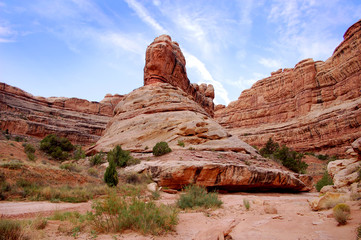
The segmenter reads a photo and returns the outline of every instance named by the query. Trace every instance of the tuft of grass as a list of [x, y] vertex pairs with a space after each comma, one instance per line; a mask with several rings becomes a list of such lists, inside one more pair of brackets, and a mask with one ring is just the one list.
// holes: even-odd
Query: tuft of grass
[[327, 185], [334, 185], [333, 180], [326, 170], [324, 173], [322, 178], [317, 182], [315, 186], [317, 191], [319, 192], [322, 188], [323, 187]]
[[361, 239], [361, 223], [358, 228], [357, 227], [356, 231], [357, 237], [356, 235], [357, 239], [357, 240]]
[[205, 187], [194, 185], [190, 185], [184, 188], [185, 192], [185, 193], [181, 195], [177, 202], [177, 206], [182, 209], [190, 208], [191, 209], [198, 207], [205, 208], [219, 207], [222, 205], [222, 201], [218, 199], [218, 194], [214, 192], [215, 193], [207, 193], [207, 191]]
[[38, 217], [32, 222], [33, 229], [34, 227], [36, 230], [40, 230], [45, 228], [47, 226], [47, 222], [48, 223], [46, 218]]
[[75, 151], [74, 149], [73, 158], [76, 160], [82, 159], [86, 157], [85, 152], [83, 151], [81, 146], [77, 145]]
[[243, 203], [245, 208], [246, 208], [247, 212], [250, 208], [250, 203], [248, 199], [243, 199]]
[[347, 204], [343, 203], [338, 203], [333, 209], [333, 214], [336, 220], [339, 224], [340, 225], [344, 225], [346, 224], [348, 219], [349, 219], [350, 213], [350, 208]]
[[25, 238], [24, 237], [24, 233], [21, 225], [19, 221], [14, 220], [0, 219], [0, 240], [14, 240], [27, 239]]
[[98, 173], [96, 169], [94, 168], [89, 168], [87, 171], [89, 175], [94, 177], [98, 177]]
[[89, 212], [90, 225], [98, 232], [102, 233], [113, 232], [122, 232], [127, 229], [137, 231], [143, 234], [148, 234], [159, 235], [173, 230], [178, 221], [177, 212], [175, 208], [161, 204], [157, 205], [153, 202], [144, 202], [134, 197], [130, 200], [126, 200], [125, 198], [120, 198], [114, 193], [110, 193], [104, 201], [98, 201], [94, 203], [92, 207], [95, 213]]
[[129, 184], [146, 184], [152, 182], [150, 176], [146, 174], [139, 174], [135, 172], [132, 172], [125, 175], [125, 182]]
[[12, 169], [12, 170], [21, 169], [23, 167], [23, 163], [18, 160], [11, 160], [11, 161], [7, 163], [3, 163], [1, 166], [5, 168]]
[[81, 172], [81, 170], [79, 166], [77, 164], [73, 163], [63, 163], [65, 164], [61, 164], [60, 167], [62, 169], [63, 169], [73, 172]]
[[183, 141], [179, 140], [178, 141], [178, 145], [182, 147], [185, 147], [185, 143]]

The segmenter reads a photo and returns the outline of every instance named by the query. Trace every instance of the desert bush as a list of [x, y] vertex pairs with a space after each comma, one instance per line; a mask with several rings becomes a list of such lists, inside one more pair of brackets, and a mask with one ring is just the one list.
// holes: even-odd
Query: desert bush
[[50, 155], [52, 158], [60, 160], [64, 160], [68, 158], [69, 154], [69, 152], [73, 150], [75, 148], [74, 147], [68, 139], [59, 137], [53, 134], [51, 134], [47, 136], [40, 142], [40, 149]]
[[336, 220], [340, 225], [344, 225], [346, 224], [348, 219], [350, 215], [350, 208], [347, 204], [343, 203], [338, 203], [333, 209], [333, 214]]
[[163, 155], [172, 151], [169, 147], [167, 143], [165, 142], [158, 142], [153, 148], [153, 155], [158, 156], [159, 156]]
[[264, 148], [261, 149], [260, 152], [262, 156], [273, 159], [280, 162], [282, 165], [295, 172], [300, 173], [305, 173], [306, 170], [308, 166], [302, 159], [304, 155], [290, 149], [286, 146], [284, 145], [280, 148], [279, 144], [273, 141], [270, 137]]
[[357, 239], [357, 240], [361, 239], [361, 223], [358, 228], [357, 227], [356, 231], [357, 237], [356, 235]]
[[158, 235], [172, 230], [177, 223], [177, 213], [176, 209], [162, 204], [157, 205], [153, 202], [144, 202], [136, 198], [133, 198], [129, 201], [124, 198], [120, 198], [115, 195], [115, 193], [111, 193], [103, 202], [97, 201], [92, 207], [95, 213], [89, 213], [90, 223], [95, 230], [99, 232], [121, 232], [127, 229], [129, 229], [140, 232], [143, 234], [149, 234]]
[[126, 183], [131, 184], [146, 184], [152, 182], [151, 178], [148, 175], [144, 174], [139, 174], [135, 172], [130, 172], [132, 173], [127, 173], [124, 178]]
[[178, 141], [178, 145], [182, 147], [185, 147], [185, 143], [183, 141], [179, 140]]
[[273, 141], [270, 137], [266, 144], [264, 148], [261, 148], [260, 153], [263, 156], [271, 155], [272, 154], [279, 149], [279, 145], [278, 143]]
[[24, 239], [23, 230], [21, 225], [19, 221], [14, 220], [0, 219], [0, 240], [17, 240]]
[[118, 175], [116, 170], [116, 166], [113, 160], [112, 159], [108, 159], [109, 161], [109, 165], [106, 169], [104, 176], [104, 181], [109, 187], [113, 187], [117, 186], [118, 182]]
[[315, 186], [317, 191], [320, 191], [322, 188], [323, 187], [327, 185], [332, 185], [334, 184], [333, 181], [332, 177], [328, 174], [327, 169], [324, 173], [322, 178], [317, 182]]
[[249, 210], [250, 208], [250, 203], [248, 199], [243, 199], [243, 203], [245, 208], [247, 209], [245, 210]]
[[326, 154], [326, 155], [319, 154], [315, 156], [320, 160], [326, 160], [330, 157]]
[[91, 166], [99, 165], [105, 162], [104, 155], [105, 154], [101, 152], [99, 153], [98, 153], [94, 155], [89, 159]]
[[177, 206], [182, 209], [190, 208], [192, 209], [196, 207], [207, 208], [216, 207], [220, 207], [222, 204], [222, 200], [221, 202], [218, 198], [218, 194], [214, 192], [215, 193], [207, 193], [207, 191], [205, 187], [194, 185], [190, 185], [184, 188], [185, 192], [185, 193], [181, 195], [177, 202]]
[[81, 169], [80, 168], [77, 164], [73, 163], [65, 163], [60, 165], [60, 169], [69, 170], [67, 171], [76, 172], [81, 172]]
[[138, 159], [134, 159], [130, 154], [130, 151], [128, 151], [122, 150], [121, 146], [119, 145], [117, 145], [114, 149], [109, 152], [107, 157], [109, 162], [112, 161], [119, 167], [124, 167], [137, 164], [140, 162]]
[[23, 144], [25, 154], [26, 153], [35, 153], [36, 149], [35, 148], [32, 144]]
[[78, 145], [79, 146], [76, 146], [73, 154], [73, 158], [76, 160], [82, 159], [86, 157], [85, 153], [82, 149], [82, 147]]
[[38, 230], [44, 229], [46, 227], [47, 223], [48, 223], [46, 218], [38, 217], [37, 218], [33, 220], [32, 224], [33, 228], [37, 229]]

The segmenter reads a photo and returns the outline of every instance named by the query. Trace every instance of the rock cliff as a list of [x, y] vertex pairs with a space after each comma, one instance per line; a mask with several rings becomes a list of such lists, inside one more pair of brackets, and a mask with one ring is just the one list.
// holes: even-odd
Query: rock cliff
[[100, 103], [96, 102], [90, 102], [86, 100], [74, 98], [58, 98], [52, 97], [50, 98], [36, 97], [18, 88], [8, 85], [4, 83], [0, 83], [0, 127], [3, 131], [7, 129], [11, 134], [27, 135], [42, 138], [49, 134], [54, 133], [60, 136], [66, 137], [74, 143], [85, 144], [96, 142], [104, 130], [106, 125], [113, 115], [113, 110], [115, 106], [123, 97], [119, 95], [107, 95]]
[[270, 77], [258, 81], [249, 89], [242, 92], [238, 100], [230, 103], [227, 107], [216, 106], [215, 119], [233, 134], [238, 136], [243, 140], [252, 145], [263, 146], [269, 137], [301, 151], [322, 151], [332, 154], [342, 155], [350, 144], [361, 135], [361, 21], [358, 21], [345, 32], [343, 42], [336, 48], [332, 56], [324, 62], [306, 59], [298, 63], [291, 69], [281, 69], [272, 73]]
[[179, 46], [168, 37], [164, 35], [155, 39], [153, 43], [147, 48], [146, 57], [146, 65], [144, 69], [144, 86], [139, 88], [124, 96], [114, 109], [114, 116], [109, 122], [104, 133], [97, 143], [88, 149], [88, 154], [93, 154], [100, 151], [107, 152], [119, 144], [124, 149], [140, 153], [151, 153], [154, 145], [158, 142], [166, 141], [174, 152], [161, 157], [146, 156], [146, 160], [140, 164], [133, 167], [128, 167], [126, 171], [148, 172], [159, 185], [175, 189], [179, 189], [188, 184], [194, 183], [211, 188], [215, 187], [229, 191], [250, 190], [258, 191], [275, 189], [279, 190], [306, 191], [311, 188], [311, 178], [288, 171], [278, 164], [270, 160], [268, 161], [260, 156], [255, 149], [231, 134], [212, 118], [214, 90], [212, 86], [190, 84], [186, 75], [185, 60]]
[[196, 84], [191, 84], [187, 76], [186, 67], [186, 61], [180, 48], [178, 43], [172, 40], [170, 36], [166, 35], [162, 35], [158, 37], [147, 47], [144, 71], [144, 86], [158, 82], [171, 84], [173, 86], [178, 87], [188, 94], [187, 96], [202, 106], [209, 115], [213, 117], [214, 113], [214, 106], [213, 102], [214, 96], [214, 89], [212, 85], [202, 84], [199, 86]]

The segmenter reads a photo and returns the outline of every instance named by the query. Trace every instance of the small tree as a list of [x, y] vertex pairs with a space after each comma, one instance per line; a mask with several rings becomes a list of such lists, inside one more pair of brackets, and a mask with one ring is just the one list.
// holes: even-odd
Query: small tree
[[69, 155], [68, 152], [73, 151], [74, 147], [68, 139], [66, 138], [59, 137], [53, 134], [51, 134], [47, 136], [40, 142], [40, 149], [48, 154], [55, 159], [62, 160], [63, 160], [67, 159]]
[[118, 179], [117, 171], [116, 170], [116, 166], [113, 160], [111, 160], [111, 159], [107, 161], [109, 161], [109, 165], [106, 169], [104, 176], [104, 180], [106, 184], [110, 187], [114, 187], [117, 186], [119, 180]]
[[169, 147], [167, 143], [165, 142], [158, 142], [153, 148], [153, 155], [158, 156], [159, 156], [163, 155], [172, 151]]
[[130, 154], [130, 152], [128, 151], [122, 150], [121, 146], [119, 145], [117, 145], [112, 151], [108, 152], [107, 158], [108, 156], [108, 161], [113, 160], [117, 167], [124, 167], [128, 165], [128, 162], [132, 162], [133, 158]]
[[279, 149], [279, 145], [278, 143], [273, 141], [270, 137], [265, 146], [265, 147], [260, 150], [260, 152], [262, 156], [267, 156], [272, 154]]

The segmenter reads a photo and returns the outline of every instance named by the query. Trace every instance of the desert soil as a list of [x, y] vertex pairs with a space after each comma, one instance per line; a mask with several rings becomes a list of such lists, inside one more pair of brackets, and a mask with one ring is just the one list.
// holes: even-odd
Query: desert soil
[[[221, 194], [220, 197], [223, 202], [223, 206], [215, 210], [179, 212], [179, 222], [174, 231], [163, 236], [145, 236], [129, 231], [119, 234], [97, 235], [95, 239], [170, 239], [174, 240], [181, 239], [215, 239], [224, 232], [228, 232], [232, 239], [287, 239], [316, 240], [356, 239], [356, 229], [361, 223], [360, 201], [347, 203], [351, 206], [351, 218], [346, 226], [338, 226], [336, 221], [332, 216], [332, 210], [315, 212], [310, 209], [307, 200], [317, 197], [318, 193], [287, 194], [271, 193], [240, 193], [236, 194]], [[35, 202], [0, 202], [0, 213], [7, 217], [20, 219], [32, 217], [39, 215], [48, 215], [56, 211], [78, 211], [83, 213], [91, 209], [91, 202], [75, 204], [65, 203]], [[60, 225], [65, 224], [60, 221], [49, 221], [41, 236], [45, 239], [75, 239], [71, 234], [67, 235], [59, 231]], [[173, 204], [178, 198], [180, 194], [173, 194], [162, 193], [159, 202], [166, 204]], [[76, 239], [91, 239], [95, 237], [89, 233], [81, 233]], [[243, 198], [250, 201], [250, 209], [246, 210], [243, 203]]]

